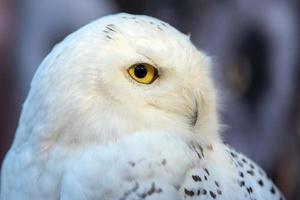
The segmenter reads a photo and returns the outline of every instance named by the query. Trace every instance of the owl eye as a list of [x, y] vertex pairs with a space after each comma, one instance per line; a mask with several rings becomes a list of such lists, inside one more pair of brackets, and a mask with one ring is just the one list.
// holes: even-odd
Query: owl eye
[[146, 84], [150, 84], [154, 81], [155, 81], [158, 76], [158, 71], [156, 68], [149, 64], [145, 63], [139, 63], [131, 66], [128, 70], [128, 72], [132, 79], [133, 79], [139, 83]]

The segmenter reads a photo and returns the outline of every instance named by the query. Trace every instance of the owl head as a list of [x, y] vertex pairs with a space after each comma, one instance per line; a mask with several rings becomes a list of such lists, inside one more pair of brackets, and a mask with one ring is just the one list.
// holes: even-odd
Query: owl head
[[39, 147], [46, 148], [56, 144], [71, 145], [82, 145], [92, 143], [108, 143], [144, 130], [151, 130], [168, 131], [175, 134], [193, 134], [208, 140], [214, 140], [219, 138], [218, 129], [218, 121], [215, 90], [210, 73], [211, 64], [209, 58], [191, 43], [190, 38], [166, 23], [152, 17], [122, 13], [104, 17], [87, 25], [70, 35], [57, 45], [53, 49], [40, 65], [33, 79], [29, 94], [24, 104], [14, 145], [20, 145], [25, 141], [31, 141]]

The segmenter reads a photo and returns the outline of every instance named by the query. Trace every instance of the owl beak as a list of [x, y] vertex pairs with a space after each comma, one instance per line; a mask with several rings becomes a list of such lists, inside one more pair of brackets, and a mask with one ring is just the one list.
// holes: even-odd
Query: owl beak
[[195, 110], [194, 110], [190, 120], [190, 123], [192, 127], [196, 127], [195, 126], [198, 119], [198, 105], [196, 102], [196, 106]]
[[198, 111], [195, 111], [192, 116], [191, 119], [191, 125], [194, 127], [196, 124], [198, 116]]

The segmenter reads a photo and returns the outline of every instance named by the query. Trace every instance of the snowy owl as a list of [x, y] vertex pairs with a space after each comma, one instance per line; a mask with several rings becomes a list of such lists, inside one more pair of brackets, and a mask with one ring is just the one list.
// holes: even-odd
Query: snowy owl
[[209, 58], [192, 44], [188, 37], [166, 23], [151, 17], [123, 13], [104, 17], [83, 27], [69, 36], [56, 46], [40, 65], [33, 79], [29, 94], [24, 104], [14, 142], [4, 161], [1, 178], [1, 200], [131, 200], [178, 200], [185, 199], [204, 200], [211, 199], [234, 200], [279, 200], [284, 198], [262, 169], [243, 155], [223, 143], [220, 134], [215, 90], [210, 74], [211, 63]]

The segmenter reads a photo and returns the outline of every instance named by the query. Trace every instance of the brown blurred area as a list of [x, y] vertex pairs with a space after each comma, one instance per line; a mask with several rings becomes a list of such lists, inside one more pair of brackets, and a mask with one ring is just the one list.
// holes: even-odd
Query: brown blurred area
[[288, 199], [296, 200], [300, 199], [300, 57], [300, 0], [256, 0], [248, 1], [236, 0], [224, 1], [214, 0], [210, 1], [200, 0], [167, 0], [163, 1], [153, 0], [93, 0], [89, 1], [83, 0], [74, 1], [70, 0], [26, 0], [20, 1], [0, 0], [0, 150], [0, 164], [12, 142], [23, 102], [29, 89], [30, 81], [38, 65], [56, 43], [60, 41], [67, 35], [87, 23], [104, 15], [119, 12], [125, 12], [149, 15], [160, 18], [187, 34], [191, 34], [192, 41], [214, 59], [214, 78], [222, 96], [220, 113], [223, 123], [228, 126], [224, 133], [226, 141], [262, 165], [284, 193]]
[[18, 117], [20, 109], [20, 105], [17, 104], [16, 99], [16, 80], [14, 76], [15, 70], [12, 54], [13, 33], [14, 15], [13, 13], [14, 7], [9, 0], [1, 0], [0, 3], [0, 128], [1, 132], [0, 139], [0, 159], [2, 160], [12, 141], [15, 129], [16, 129]]

